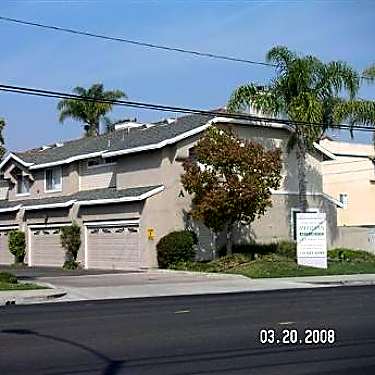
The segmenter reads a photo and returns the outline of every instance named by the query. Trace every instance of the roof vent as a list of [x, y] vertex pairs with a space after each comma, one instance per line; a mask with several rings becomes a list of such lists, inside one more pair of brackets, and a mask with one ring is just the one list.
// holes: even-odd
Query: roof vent
[[51, 146], [45, 145], [43, 145], [40, 149], [40, 151], [43, 151], [51, 148]]
[[64, 146], [64, 143], [56, 143], [55, 145], [56, 147], [60, 147]]

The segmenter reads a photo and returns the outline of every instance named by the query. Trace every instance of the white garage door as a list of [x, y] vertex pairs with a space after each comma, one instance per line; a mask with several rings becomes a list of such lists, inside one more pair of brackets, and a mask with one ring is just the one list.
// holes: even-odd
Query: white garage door
[[65, 251], [62, 247], [60, 241], [60, 228], [55, 227], [53, 228], [31, 228], [30, 240], [31, 250], [29, 247], [29, 251], [31, 251], [31, 266], [45, 266], [62, 267], [64, 263], [65, 259]]
[[14, 262], [14, 257], [10, 252], [8, 246], [8, 238], [9, 230], [1, 230], [0, 228], [0, 264], [13, 264]]
[[138, 269], [140, 265], [139, 242], [139, 230], [138, 226], [114, 225], [96, 226], [87, 226], [87, 268], [130, 270]]

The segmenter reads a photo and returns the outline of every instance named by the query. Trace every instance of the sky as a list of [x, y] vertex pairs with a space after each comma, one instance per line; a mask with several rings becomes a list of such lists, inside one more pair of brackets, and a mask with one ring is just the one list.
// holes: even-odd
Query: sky
[[[163, 0], [158, 1], [134, 0], [0, 0], [0, 15], [80, 30], [177, 47], [263, 61], [267, 51], [275, 45], [283, 45], [302, 54], [313, 54], [325, 61], [344, 60], [360, 71], [375, 61], [375, 1], [369, 0], [303, 0], [285, 1]], [[1, 56], [0, 61], [0, 80], [2, 84], [15, 85], [70, 92], [76, 86], [88, 86], [97, 82], [103, 83], [106, 89], [122, 89], [130, 100], [203, 109], [213, 109], [225, 105], [232, 91], [241, 84], [249, 82], [267, 83], [274, 75], [273, 68], [197, 57], [39, 29], [0, 21]], [[80, 137], [82, 133], [82, 126], [74, 120], [59, 124], [56, 99], [40, 98], [0, 92], [0, 116], [6, 119], [5, 141], [8, 150], [18, 151], [42, 145]], [[174, 114], [117, 107], [110, 115], [111, 119], [136, 118], [140, 121], [156, 121]], [[360, 97], [374, 99], [375, 85], [364, 84], [360, 93]], [[371, 134], [357, 133], [354, 142], [371, 142]], [[350, 140], [348, 132], [336, 135], [345, 140]]]

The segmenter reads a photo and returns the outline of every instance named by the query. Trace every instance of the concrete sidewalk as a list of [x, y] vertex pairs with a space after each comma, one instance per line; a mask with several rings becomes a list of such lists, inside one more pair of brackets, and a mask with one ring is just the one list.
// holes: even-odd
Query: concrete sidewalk
[[0, 305], [11, 304], [21, 304], [91, 300], [135, 298], [192, 295], [213, 294], [298, 289], [342, 286], [375, 285], [375, 274], [300, 277], [252, 279], [240, 275], [161, 270], [153, 270], [148, 272], [138, 273], [122, 273], [48, 277], [39, 277], [33, 278], [33, 282], [50, 287], [50, 289], [29, 290], [21, 291], [0, 291]]
[[77, 276], [49, 278], [41, 278], [37, 280], [48, 283], [67, 292], [66, 296], [52, 301], [68, 301], [135, 298], [170, 296], [189, 295], [216, 294], [242, 292], [278, 290], [327, 287], [349, 285], [370, 285], [375, 284], [375, 275], [350, 275], [328, 276], [282, 278], [250, 279], [241, 275], [200, 273], [179, 271], [154, 270], [145, 273]]

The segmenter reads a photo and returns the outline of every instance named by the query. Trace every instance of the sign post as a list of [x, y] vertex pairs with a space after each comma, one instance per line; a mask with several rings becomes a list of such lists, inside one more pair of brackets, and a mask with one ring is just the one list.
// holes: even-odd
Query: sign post
[[327, 251], [326, 228], [326, 213], [297, 213], [297, 263], [300, 265], [327, 269]]

